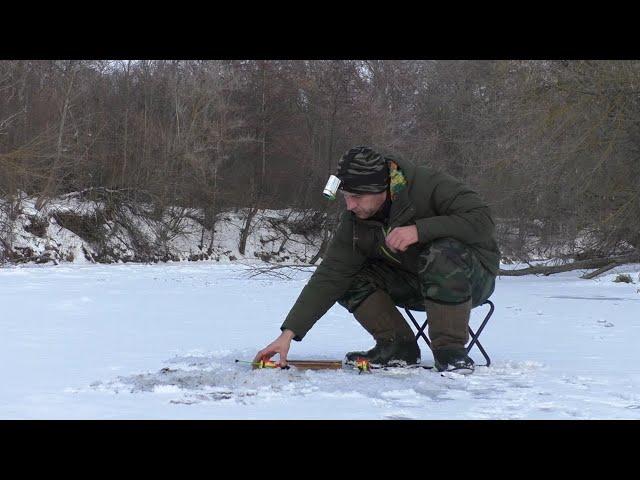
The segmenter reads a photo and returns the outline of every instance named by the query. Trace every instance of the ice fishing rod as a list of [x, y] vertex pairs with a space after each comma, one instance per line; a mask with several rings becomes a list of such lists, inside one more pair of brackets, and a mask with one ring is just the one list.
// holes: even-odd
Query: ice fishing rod
[[289, 365], [281, 366], [280, 362], [276, 362], [269, 360], [262, 360], [258, 362], [253, 362], [236, 359], [234, 363], [240, 363], [251, 364], [255, 368], [259, 369], [266, 368], [273, 368], [290, 369]]
[[[258, 362], [254, 362], [244, 361], [236, 359], [235, 362], [240, 363], [251, 364], [254, 369], [271, 368], [289, 369], [292, 366], [302, 369], [311, 369], [316, 370], [325, 369], [338, 370], [344, 367], [343, 362], [338, 360], [288, 360], [286, 366], [281, 366], [281, 363], [270, 360], [262, 360]], [[356, 360], [355, 365], [360, 372], [369, 372], [371, 368], [368, 360], [360, 358]]]

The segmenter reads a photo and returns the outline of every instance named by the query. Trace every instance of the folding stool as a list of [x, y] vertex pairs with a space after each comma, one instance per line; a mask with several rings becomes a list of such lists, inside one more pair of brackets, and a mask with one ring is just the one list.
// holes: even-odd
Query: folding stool
[[[466, 348], [467, 353], [476, 345], [486, 360], [486, 364], [481, 366], [490, 366], [491, 361], [490, 358], [480, 342], [479, 337], [488, 321], [494, 312], [494, 305], [489, 299], [479, 306], [487, 304], [491, 307], [489, 311], [480, 325], [476, 334], [469, 325], [469, 333], [472, 339], [468, 346]], [[424, 332], [428, 324], [428, 317], [421, 327], [411, 313], [410, 308], [405, 308], [405, 311], [418, 331], [416, 334], [416, 342], [419, 338], [423, 338], [431, 350], [431, 343], [427, 336]]]

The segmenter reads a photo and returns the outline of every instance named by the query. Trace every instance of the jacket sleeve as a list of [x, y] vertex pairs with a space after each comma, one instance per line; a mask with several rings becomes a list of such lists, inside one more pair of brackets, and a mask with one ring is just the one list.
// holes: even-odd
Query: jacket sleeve
[[334, 304], [347, 290], [351, 284], [354, 276], [358, 273], [366, 259], [364, 253], [354, 244], [353, 235], [353, 224], [349, 212], [345, 212], [329, 245], [325, 256], [303, 289], [282, 325], [280, 330], [289, 329], [295, 333], [294, 340], [300, 341], [313, 326]]
[[459, 181], [449, 176], [443, 176], [434, 188], [431, 200], [431, 205], [437, 215], [416, 220], [416, 224], [420, 243], [427, 243], [441, 237], [452, 237], [469, 244], [483, 242], [493, 237], [495, 225], [490, 213], [490, 209], [480, 198], [478, 194]]

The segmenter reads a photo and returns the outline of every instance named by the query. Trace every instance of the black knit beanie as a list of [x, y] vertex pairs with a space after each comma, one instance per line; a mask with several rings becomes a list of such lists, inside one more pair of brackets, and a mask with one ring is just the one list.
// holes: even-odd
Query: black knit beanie
[[382, 192], [387, 189], [389, 182], [389, 169], [383, 156], [369, 147], [363, 146], [359, 146], [350, 149], [342, 156], [338, 164], [338, 171], [336, 176], [341, 180], [340, 189], [348, 192], [369, 194]]

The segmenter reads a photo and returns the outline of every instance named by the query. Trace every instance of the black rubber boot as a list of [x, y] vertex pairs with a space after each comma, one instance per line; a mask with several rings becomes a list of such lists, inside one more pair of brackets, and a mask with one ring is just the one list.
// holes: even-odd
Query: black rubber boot
[[380, 351], [384, 345], [384, 341], [378, 340], [373, 348], [367, 351], [356, 351], [348, 352], [345, 357], [347, 362], [353, 363], [359, 359], [368, 359], [372, 357], [377, 356]]
[[358, 308], [353, 312], [356, 319], [374, 338], [376, 345], [368, 351], [360, 351], [348, 352], [345, 359], [347, 363], [354, 363], [358, 358], [365, 359], [375, 365], [406, 364], [415, 364], [420, 362], [420, 351], [412, 331], [396, 307], [388, 293], [381, 290], [376, 290], [360, 304]]
[[351, 352], [347, 353], [346, 358], [347, 363], [354, 363], [360, 359], [367, 360], [373, 367], [392, 366], [401, 366], [414, 365], [420, 363], [420, 350], [415, 340], [378, 340], [375, 347], [368, 351], [364, 352]]
[[475, 368], [474, 362], [468, 355], [466, 349], [462, 348], [444, 348], [433, 351], [435, 367], [439, 372], [448, 371], [463, 374], [469, 374], [473, 372]]

